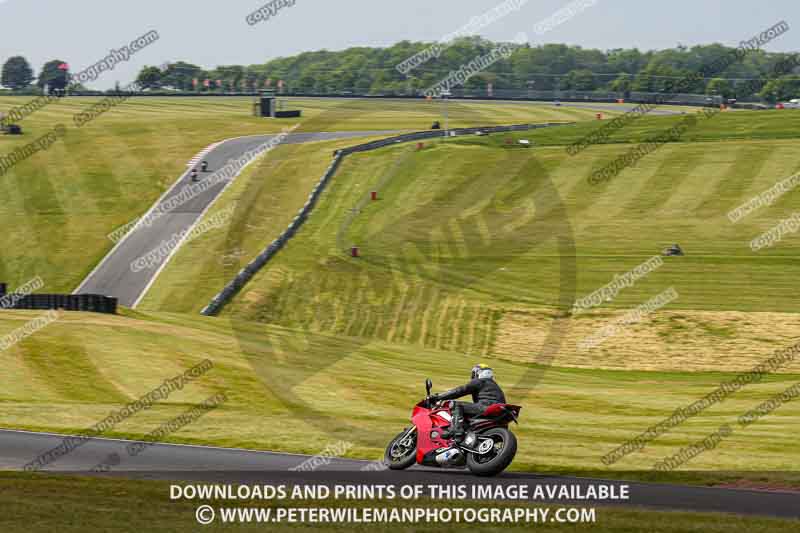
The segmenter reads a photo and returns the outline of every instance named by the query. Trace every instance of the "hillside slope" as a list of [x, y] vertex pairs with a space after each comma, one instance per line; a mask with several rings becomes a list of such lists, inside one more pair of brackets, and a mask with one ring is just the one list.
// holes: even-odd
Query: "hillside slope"
[[[677, 369], [741, 369], [794, 339], [800, 307], [791, 289], [800, 269], [794, 260], [799, 244], [789, 236], [772, 248], [753, 253], [748, 243], [800, 206], [797, 194], [791, 192], [733, 225], [726, 213], [797, 171], [795, 139], [741, 139], [743, 120], [760, 120], [759, 115], [729, 113], [702, 124], [692, 134], [705, 136], [703, 142], [671, 142], [607, 183], [597, 186], [587, 183], [592, 171], [626, 152], [637, 141], [671, 126], [677, 118], [647, 118], [609, 144], [595, 146], [571, 158], [562, 144], [525, 149], [505, 143], [506, 136], [472, 137], [427, 144], [421, 152], [408, 144], [348, 157], [302, 232], [242, 292], [223, 313], [234, 320], [257, 321], [314, 331], [536, 362], [546, 350], [559, 346], [559, 364], [592, 367]], [[641, 264], [677, 241], [688, 251], [686, 258], [667, 258], [659, 268], [591, 311], [566, 320], [574, 299], [584, 297]], [[578, 344], [623, 313], [672, 287], [680, 295], [668, 307], [586, 353]], [[555, 139], [579, 125], [508, 136]], [[349, 257], [353, 245], [360, 247], [360, 258]], [[749, 124], [766, 136], [769, 129]], [[370, 201], [370, 192], [378, 192], [378, 201]]]

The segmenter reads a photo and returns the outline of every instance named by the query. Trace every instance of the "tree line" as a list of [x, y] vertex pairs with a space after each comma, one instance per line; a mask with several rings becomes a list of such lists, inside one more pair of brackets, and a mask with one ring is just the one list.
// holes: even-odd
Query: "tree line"
[[[182, 60], [164, 67], [147, 66], [140, 71], [136, 80], [140, 87], [150, 90], [205, 92], [247, 92], [269, 88], [295, 93], [318, 94], [383, 94], [392, 95], [419, 94], [475, 58], [488, 53], [500, 44], [478, 37], [465, 37], [447, 44], [438, 56], [403, 75], [396, 67], [408, 58], [429, 48], [433, 43], [403, 41], [386, 48], [356, 47], [334, 52], [325, 50], [303, 53], [254, 65], [229, 65], [208, 69]], [[472, 93], [485, 93], [490, 89], [587, 91], [608, 92], [669, 92], [674, 81], [688, 76], [731, 52], [732, 48], [719, 44], [701, 45], [643, 52], [635, 48], [602, 50], [555, 43], [536, 46], [525, 45], [516, 47], [513, 53], [468, 79], [463, 88]], [[793, 55], [756, 50], [709, 78], [696, 80], [687, 92], [742, 99], [758, 98], [771, 102], [800, 97], [800, 76], [792, 72], [776, 77], [772, 75], [775, 65]], [[47, 61], [36, 79], [27, 60], [20, 56], [7, 59], [2, 69], [1, 85], [14, 91], [40, 90], [46, 85], [51, 88], [63, 88], [67, 82], [67, 71], [59, 69], [66, 63], [59, 60]]]

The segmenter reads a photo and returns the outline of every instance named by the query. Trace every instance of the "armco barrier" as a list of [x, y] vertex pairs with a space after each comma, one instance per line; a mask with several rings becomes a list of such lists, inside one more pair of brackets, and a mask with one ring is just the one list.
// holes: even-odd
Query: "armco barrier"
[[281, 235], [235, 276], [211, 301], [200, 313], [209, 316], [217, 315], [221, 310], [257, 272], [269, 262], [297, 231], [310, 214], [323, 191], [338, 169], [342, 160], [349, 154], [377, 149], [399, 143], [442, 137], [452, 132], [456, 136], [480, 132], [495, 133], [536, 129], [561, 125], [566, 123], [547, 123], [543, 124], [524, 124], [520, 125], [462, 128], [443, 130], [433, 130], [404, 134], [353, 146], [335, 151], [333, 160], [310, 194], [307, 201]]
[[0, 283], [0, 297], [7, 296], [0, 303], [0, 309], [19, 309], [38, 310], [59, 309], [69, 311], [81, 311], [116, 314], [117, 308], [117, 298], [93, 294], [28, 294], [24, 295], [11, 293], [6, 296], [6, 283]]

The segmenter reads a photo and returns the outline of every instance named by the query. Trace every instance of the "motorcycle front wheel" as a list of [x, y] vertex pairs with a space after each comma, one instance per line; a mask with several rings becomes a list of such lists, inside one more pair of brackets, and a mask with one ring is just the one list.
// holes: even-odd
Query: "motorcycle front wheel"
[[494, 428], [478, 434], [478, 449], [486, 452], [481, 454], [469, 453], [467, 457], [467, 466], [472, 473], [481, 476], [494, 476], [506, 469], [514, 459], [517, 448], [517, 441], [515, 435], [506, 428]]
[[416, 462], [417, 440], [417, 435], [415, 427], [411, 431], [407, 428], [395, 437], [389, 444], [386, 449], [384, 459], [386, 465], [389, 469], [398, 470], [407, 469]]

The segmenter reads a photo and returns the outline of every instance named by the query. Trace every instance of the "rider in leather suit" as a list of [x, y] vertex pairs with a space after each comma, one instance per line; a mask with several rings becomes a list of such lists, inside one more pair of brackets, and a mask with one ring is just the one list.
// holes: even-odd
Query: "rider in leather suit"
[[493, 370], [484, 364], [479, 364], [472, 367], [471, 381], [464, 385], [442, 393], [431, 395], [431, 402], [446, 400], [451, 400], [471, 394], [473, 402], [453, 402], [453, 417], [449, 431], [445, 432], [442, 436], [446, 438], [454, 437], [457, 441], [463, 439], [465, 432], [465, 417], [470, 418], [478, 415], [484, 412], [488, 406], [497, 403], [507, 403], [502, 390], [494, 380]]

